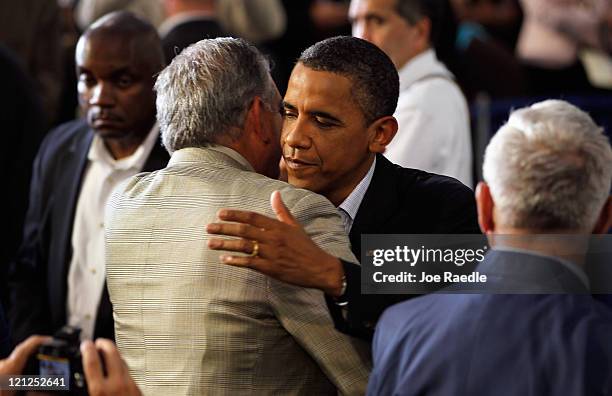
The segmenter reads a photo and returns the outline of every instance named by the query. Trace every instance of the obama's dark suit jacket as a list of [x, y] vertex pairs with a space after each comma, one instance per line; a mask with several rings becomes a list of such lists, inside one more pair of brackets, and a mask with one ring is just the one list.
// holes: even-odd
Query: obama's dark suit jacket
[[[373, 176], [353, 223], [349, 236], [353, 252], [357, 258], [361, 258], [361, 234], [479, 234], [475, 200], [473, 191], [455, 179], [393, 164], [382, 155], [378, 155]], [[328, 306], [338, 329], [358, 337], [368, 339], [372, 337], [377, 320], [386, 307], [414, 296], [406, 295], [361, 295], [361, 274], [360, 267], [351, 263], [343, 262], [344, 269], [347, 280], [347, 288], [344, 298], [348, 303], [344, 313], [332, 298], [328, 298]]]

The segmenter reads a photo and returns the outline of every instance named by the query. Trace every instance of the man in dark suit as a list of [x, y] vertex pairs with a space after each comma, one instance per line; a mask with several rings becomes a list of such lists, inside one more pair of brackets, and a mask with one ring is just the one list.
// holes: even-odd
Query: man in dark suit
[[162, 24], [159, 29], [165, 57], [168, 64], [172, 61], [173, 58], [185, 48], [203, 39], [220, 37], [225, 35], [223, 29], [217, 19], [217, 8], [215, 0], [164, 0], [164, 5], [166, 12], [167, 18]]
[[[612, 311], [589, 294], [589, 281], [582, 266], [586, 250], [584, 243], [590, 233], [605, 233], [612, 223], [612, 201], [609, 195], [612, 177], [612, 150], [607, 139], [586, 113], [563, 101], [546, 101], [516, 111], [493, 138], [486, 151], [483, 169], [486, 183], [481, 182], [477, 190], [478, 217], [481, 230], [488, 235], [492, 249], [477, 269], [488, 281], [477, 288], [481, 294], [432, 294], [396, 305], [385, 312], [378, 324], [373, 344], [374, 366], [368, 388], [370, 395], [609, 395], [612, 391]], [[510, 292], [524, 294], [497, 294]]]
[[83, 338], [104, 337], [113, 338], [112, 308], [109, 301], [104, 278], [104, 206], [114, 187], [123, 180], [141, 171], [151, 171], [164, 167], [169, 156], [158, 142], [159, 132], [155, 122], [154, 76], [163, 68], [164, 62], [160, 41], [153, 26], [129, 13], [120, 12], [107, 15], [91, 26], [80, 39], [76, 51], [79, 101], [86, 118], [62, 125], [49, 133], [43, 142], [34, 163], [28, 212], [26, 216], [22, 246], [11, 270], [11, 310], [9, 315], [15, 341], [21, 341], [31, 334], [51, 334], [67, 323], [81, 327]]
[[[350, 238], [354, 255], [361, 257], [361, 235], [383, 233], [477, 233], [475, 203], [471, 189], [454, 179], [392, 164], [381, 155], [397, 130], [397, 122], [392, 115], [396, 106], [399, 88], [398, 74], [390, 59], [374, 45], [358, 38], [338, 37], [320, 42], [304, 51], [292, 73], [284, 100], [284, 121], [281, 141], [289, 182], [293, 185], [320, 193], [337, 206]], [[371, 338], [377, 318], [386, 307], [409, 296], [361, 295], [360, 267], [318, 252], [276, 195], [271, 201], [280, 221], [238, 211], [227, 211], [220, 216], [221, 220], [245, 223], [251, 226], [219, 225], [215, 233], [244, 237], [259, 244], [257, 257], [226, 257], [225, 263], [250, 267], [287, 282], [323, 290], [329, 295], [328, 306], [339, 329], [364, 338]], [[213, 240], [210, 248], [252, 253], [253, 242], [248, 241]]]

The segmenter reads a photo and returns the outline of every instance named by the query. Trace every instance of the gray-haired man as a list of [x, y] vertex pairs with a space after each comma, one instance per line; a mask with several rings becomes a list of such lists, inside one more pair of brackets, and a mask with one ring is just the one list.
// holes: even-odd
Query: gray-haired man
[[[226, 206], [252, 210], [273, 216], [269, 203], [270, 194], [277, 189], [310, 236], [326, 253], [354, 262], [341, 221], [331, 203], [319, 196], [264, 176], [276, 177], [278, 173], [281, 98], [270, 76], [268, 63], [254, 47], [239, 39], [202, 40], [185, 50], [161, 73], [156, 83], [158, 119], [164, 144], [172, 156], [167, 168], [157, 172], [136, 176], [117, 193], [108, 208], [107, 267], [109, 293], [114, 306], [117, 344], [139, 386], [145, 394], [279, 394], [363, 394], [369, 370], [367, 347], [362, 343], [335, 331], [321, 291], [288, 285], [251, 270], [220, 264], [217, 253], [207, 247], [206, 224], [213, 222], [219, 209]], [[249, 243], [253, 256], [258, 254], [258, 245]], [[314, 261], [321, 255], [318, 250], [311, 254]]]
[[[487, 283], [478, 290], [481, 294], [431, 294], [392, 307], [380, 318], [373, 344], [375, 366], [368, 387], [368, 394], [435, 395], [561, 395], [579, 395], [610, 394], [612, 381], [612, 345], [609, 340], [612, 329], [612, 312], [588, 293], [588, 280], [580, 263], [582, 243], [590, 233], [605, 233], [612, 223], [612, 200], [609, 195], [612, 178], [612, 150], [607, 139], [586, 113], [568, 103], [560, 101], [546, 101], [514, 112], [493, 138], [486, 151], [483, 168], [485, 181], [478, 185], [477, 199], [480, 228], [489, 236], [492, 249], [477, 270], [487, 276]], [[494, 294], [510, 290], [520, 294]]]

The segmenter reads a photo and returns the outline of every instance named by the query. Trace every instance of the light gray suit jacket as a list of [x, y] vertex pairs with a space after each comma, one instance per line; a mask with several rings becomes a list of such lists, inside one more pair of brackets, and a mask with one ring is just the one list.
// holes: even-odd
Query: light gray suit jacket
[[340, 218], [332, 204], [323, 197], [255, 173], [249, 163], [236, 152], [224, 147], [217, 146], [204, 149], [189, 148], [174, 152], [167, 168], [156, 172], [137, 175], [119, 189], [107, 208], [106, 249], [108, 289], [113, 306], [117, 344], [141, 390], [147, 395], [258, 394], [292, 394], [315, 395], [342, 393], [364, 394], [370, 367], [369, 352], [366, 344], [336, 331], [320, 291], [292, 286], [272, 279], [252, 270], [224, 265], [219, 262], [219, 252], [207, 249], [206, 224], [217, 221], [216, 212], [223, 207], [252, 210], [274, 217], [269, 201], [272, 191], [280, 190], [285, 203], [315, 242], [329, 253], [345, 260], [354, 261]]

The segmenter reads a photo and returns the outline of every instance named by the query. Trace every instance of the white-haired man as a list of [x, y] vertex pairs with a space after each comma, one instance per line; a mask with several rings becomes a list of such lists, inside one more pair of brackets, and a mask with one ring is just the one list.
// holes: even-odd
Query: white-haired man
[[[164, 145], [172, 154], [168, 167], [160, 171], [134, 177], [120, 189], [107, 209], [107, 277], [109, 294], [113, 303], [117, 344], [142, 392], [153, 395], [236, 394], [364, 394], [369, 370], [369, 358], [366, 344], [335, 331], [322, 292], [288, 285], [246, 268], [237, 268], [220, 263], [218, 253], [207, 247], [206, 225], [214, 221], [220, 208], [227, 206], [273, 215], [269, 202], [271, 193], [278, 190], [315, 243], [328, 254], [355, 262], [342, 222], [333, 205], [322, 197], [264, 176], [277, 177], [280, 154], [281, 98], [269, 74], [269, 64], [253, 46], [241, 39], [220, 38], [200, 41], [186, 49], [160, 74], [156, 83], [158, 119]], [[259, 242], [247, 241], [250, 256], [258, 257]], [[320, 252], [302, 251], [314, 261], [321, 260]]]
[[[609, 394], [612, 390], [612, 311], [588, 294], [588, 282], [577, 257], [571, 262], [563, 252], [569, 249], [573, 254], [588, 234], [607, 232], [612, 221], [612, 206], [609, 194], [612, 177], [612, 150], [607, 139], [586, 113], [564, 101], [546, 101], [514, 112], [488, 145], [483, 166], [485, 182], [478, 184], [477, 195], [480, 227], [489, 237], [493, 249], [477, 269], [489, 277], [480, 294], [434, 294], [411, 300], [388, 309], [379, 322], [373, 344], [374, 369], [368, 387], [368, 394], [429, 395], [580, 395]], [[494, 294], [509, 289], [519, 292], [540, 294]]]

